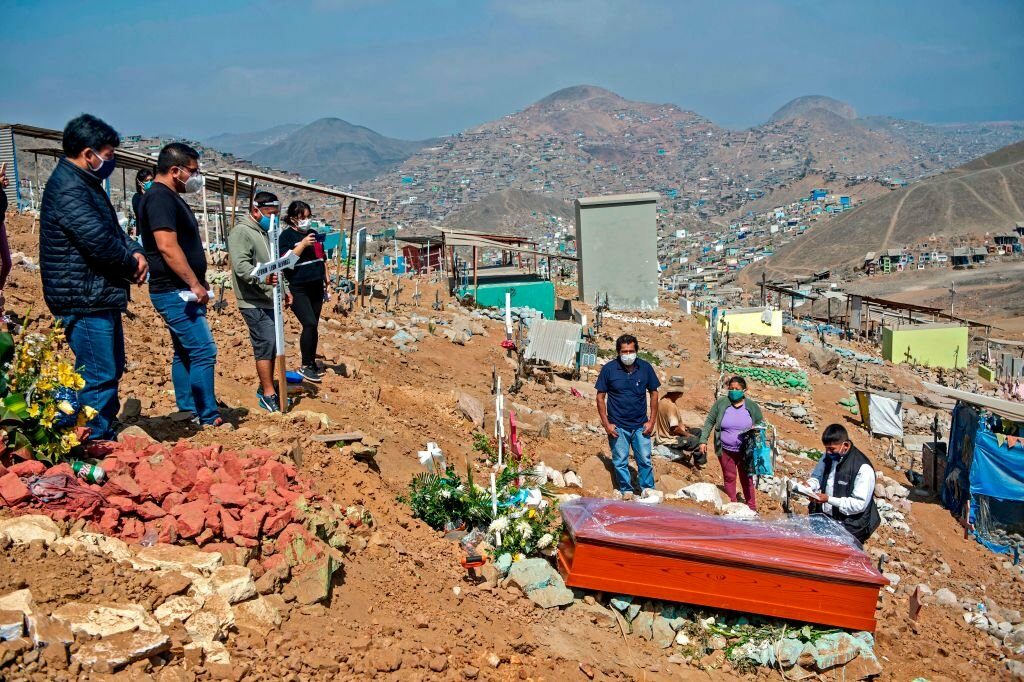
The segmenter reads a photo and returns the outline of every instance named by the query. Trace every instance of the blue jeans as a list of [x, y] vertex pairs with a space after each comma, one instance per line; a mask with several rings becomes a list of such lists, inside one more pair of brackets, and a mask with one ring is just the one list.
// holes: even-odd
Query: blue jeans
[[177, 292], [150, 293], [152, 303], [167, 325], [174, 350], [172, 369], [172, 378], [178, 410], [194, 413], [203, 424], [214, 423], [220, 416], [215, 394], [215, 366], [217, 354], [216, 345], [206, 317], [206, 307], [193, 302], [184, 302]]
[[639, 484], [641, 489], [654, 488], [655, 484], [651, 457], [652, 453], [652, 438], [643, 434], [643, 426], [630, 430], [617, 426], [618, 438], [608, 438], [611, 449], [616, 489], [621, 492], [632, 492], [632, 486], [628, 466], [630, 449], [632, 449], [637, 465]]
[[115, 309], [82, 314], [73, 314], [59, 317], [69, 345], [75, 356], [75, 368], [85, 381], [85, 387], [77, 393], [80, 403], [96, 409], [97, 413], [87, 425], [92, 429], [90, 439], [109, 440], [114, 438], [112, 427], [120, 407], [118, 395], [119, 382], [123, 375], [125, 366], [125, 349], [121, 313]]

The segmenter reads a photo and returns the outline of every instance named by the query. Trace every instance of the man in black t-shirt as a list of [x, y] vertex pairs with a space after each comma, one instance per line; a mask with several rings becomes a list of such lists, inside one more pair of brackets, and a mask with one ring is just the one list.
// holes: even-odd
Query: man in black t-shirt
[[206, 275], [207, 264], [196, 218], [192, 210], [179, 195], [201, 191], [204, 182], [198, 163], [199, 153], [183, 143], [170, 143], [163, 148], [158, 157], [155, 181], [140, 204], [139, 229], [150, 270], [150, 296], [154, 306], [167, 325], [174, 348], [172, 376], [178, 410], [194, 413], [202, 425], [222, 424], [214, 388], [215, 366], [217, 350], [206, 316], [210, 293]]

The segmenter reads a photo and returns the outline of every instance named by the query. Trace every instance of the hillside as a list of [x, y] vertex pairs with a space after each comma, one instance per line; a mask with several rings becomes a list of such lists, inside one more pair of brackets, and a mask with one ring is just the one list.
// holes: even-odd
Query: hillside
[[516, 234], [531, 233], [541, 230], [549, 231], [572, 226], [574, 218], [573, 207], [567, 202], [537, 193], [514, 189], [506, 189], [491, 194], [482, 200], [448, 215], [442, 222], [444, 226], [461, 228], [501, 234]]
[[857, 118], [857, 114], [853, 107], [846, 103], [826, 96], [816, 95], [795, 98], [779, 109], [770, 117], [770, 122], [777, 122], [806, 117], [819, 110], [828, 112], [841, 118], [851, 120]]
[[307, 177], [334, 184], [347, 185], [379, 175], [395, 167], [428, 142], [426, 141], [409, 141], [386, 137], [366, 127], [354, 125], [338, 118], [324, 118], [298, 129], [247, 157], [254, 163], [299, 173]]
[[223, 133], [212, 137], [204, 141], [204, 144], [220, 151], [244, 158], [281, 140], [302, 127], [300, 124], [284, 124], [264, 130], [241, 133]]
[[[381, 199], [381, 214], [386, 221], [435, 223], [502, 190], [512, 189], [538, 193], [565, 202], [581, 196], [648, 190], [661, 192], [659, 225], [667, 232], [744, 211], [750, 202], [781, 189], [803, 187], [807, 178], [820, 179], [837, 191], [854, 184], [868, 185], [883, 177], [902, 177], [911, 180], [959, 165], [1024, 137], [1024, 125], [1017, 123], [936, 127], [892, 119], [859, 119], [851, 106], [823, 97], [800, 98], [782, 107], [771, 122], [742, 131], [724, 129], [699, 114], [674, 105], [631, 101], [598, 86], [580, 85], [559, 90], [517, 112], [441, 140], [414, 153], [398, 167], [360, 185], [359, 190]], [[790, 190], [773, 195], [775, 201], [791, 196]]]
[[913, 245], [927, 241], [931, 236], [958, 237], [1010, 230], [1015, 222], [1024, 218], [1024, 141], [1006, 147], [953, 170], [866, 202], [857, 208], [815, 228], [799, 240], [782, 247], [763, 264], [754, 265], [745, 276], [757, 279], [763, 266], [771, 278], [787, 278], [820, 270], [860, 265], [866, 252]]

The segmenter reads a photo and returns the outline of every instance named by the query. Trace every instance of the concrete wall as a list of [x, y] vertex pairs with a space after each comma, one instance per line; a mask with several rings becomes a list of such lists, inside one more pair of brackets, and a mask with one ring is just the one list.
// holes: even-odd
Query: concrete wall
[[882, 328], [882, 358], [895, 364], [911, 361], [917, 364], [945, 368], [962, 368], [967, 366], [968, 342], [968, 327], [951, 324], [925, 324]]
[[599, 294], [602, 301], [607, 294], [609, 307], [615, 310], [652, 310], [658, 306], [658, 277], [656, 211], [657, 193], [642, 193], [578, 199], [575, 203], [577, 254], [579, 258], [579, 293], [581, 300], [592, 305]]

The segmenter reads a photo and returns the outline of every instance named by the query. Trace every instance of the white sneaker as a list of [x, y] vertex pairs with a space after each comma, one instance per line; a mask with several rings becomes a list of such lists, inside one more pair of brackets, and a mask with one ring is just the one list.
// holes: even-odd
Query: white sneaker
[[631, 491], [623, 492], [616, 489], [613, 493], [613, 499], [617, 500], [631, 501], [634, 497], [634, 493]]
[[663, 499], [663, 492], [650, 488], [645, 488], [637, 501], [644, 504], [659, 504]]

